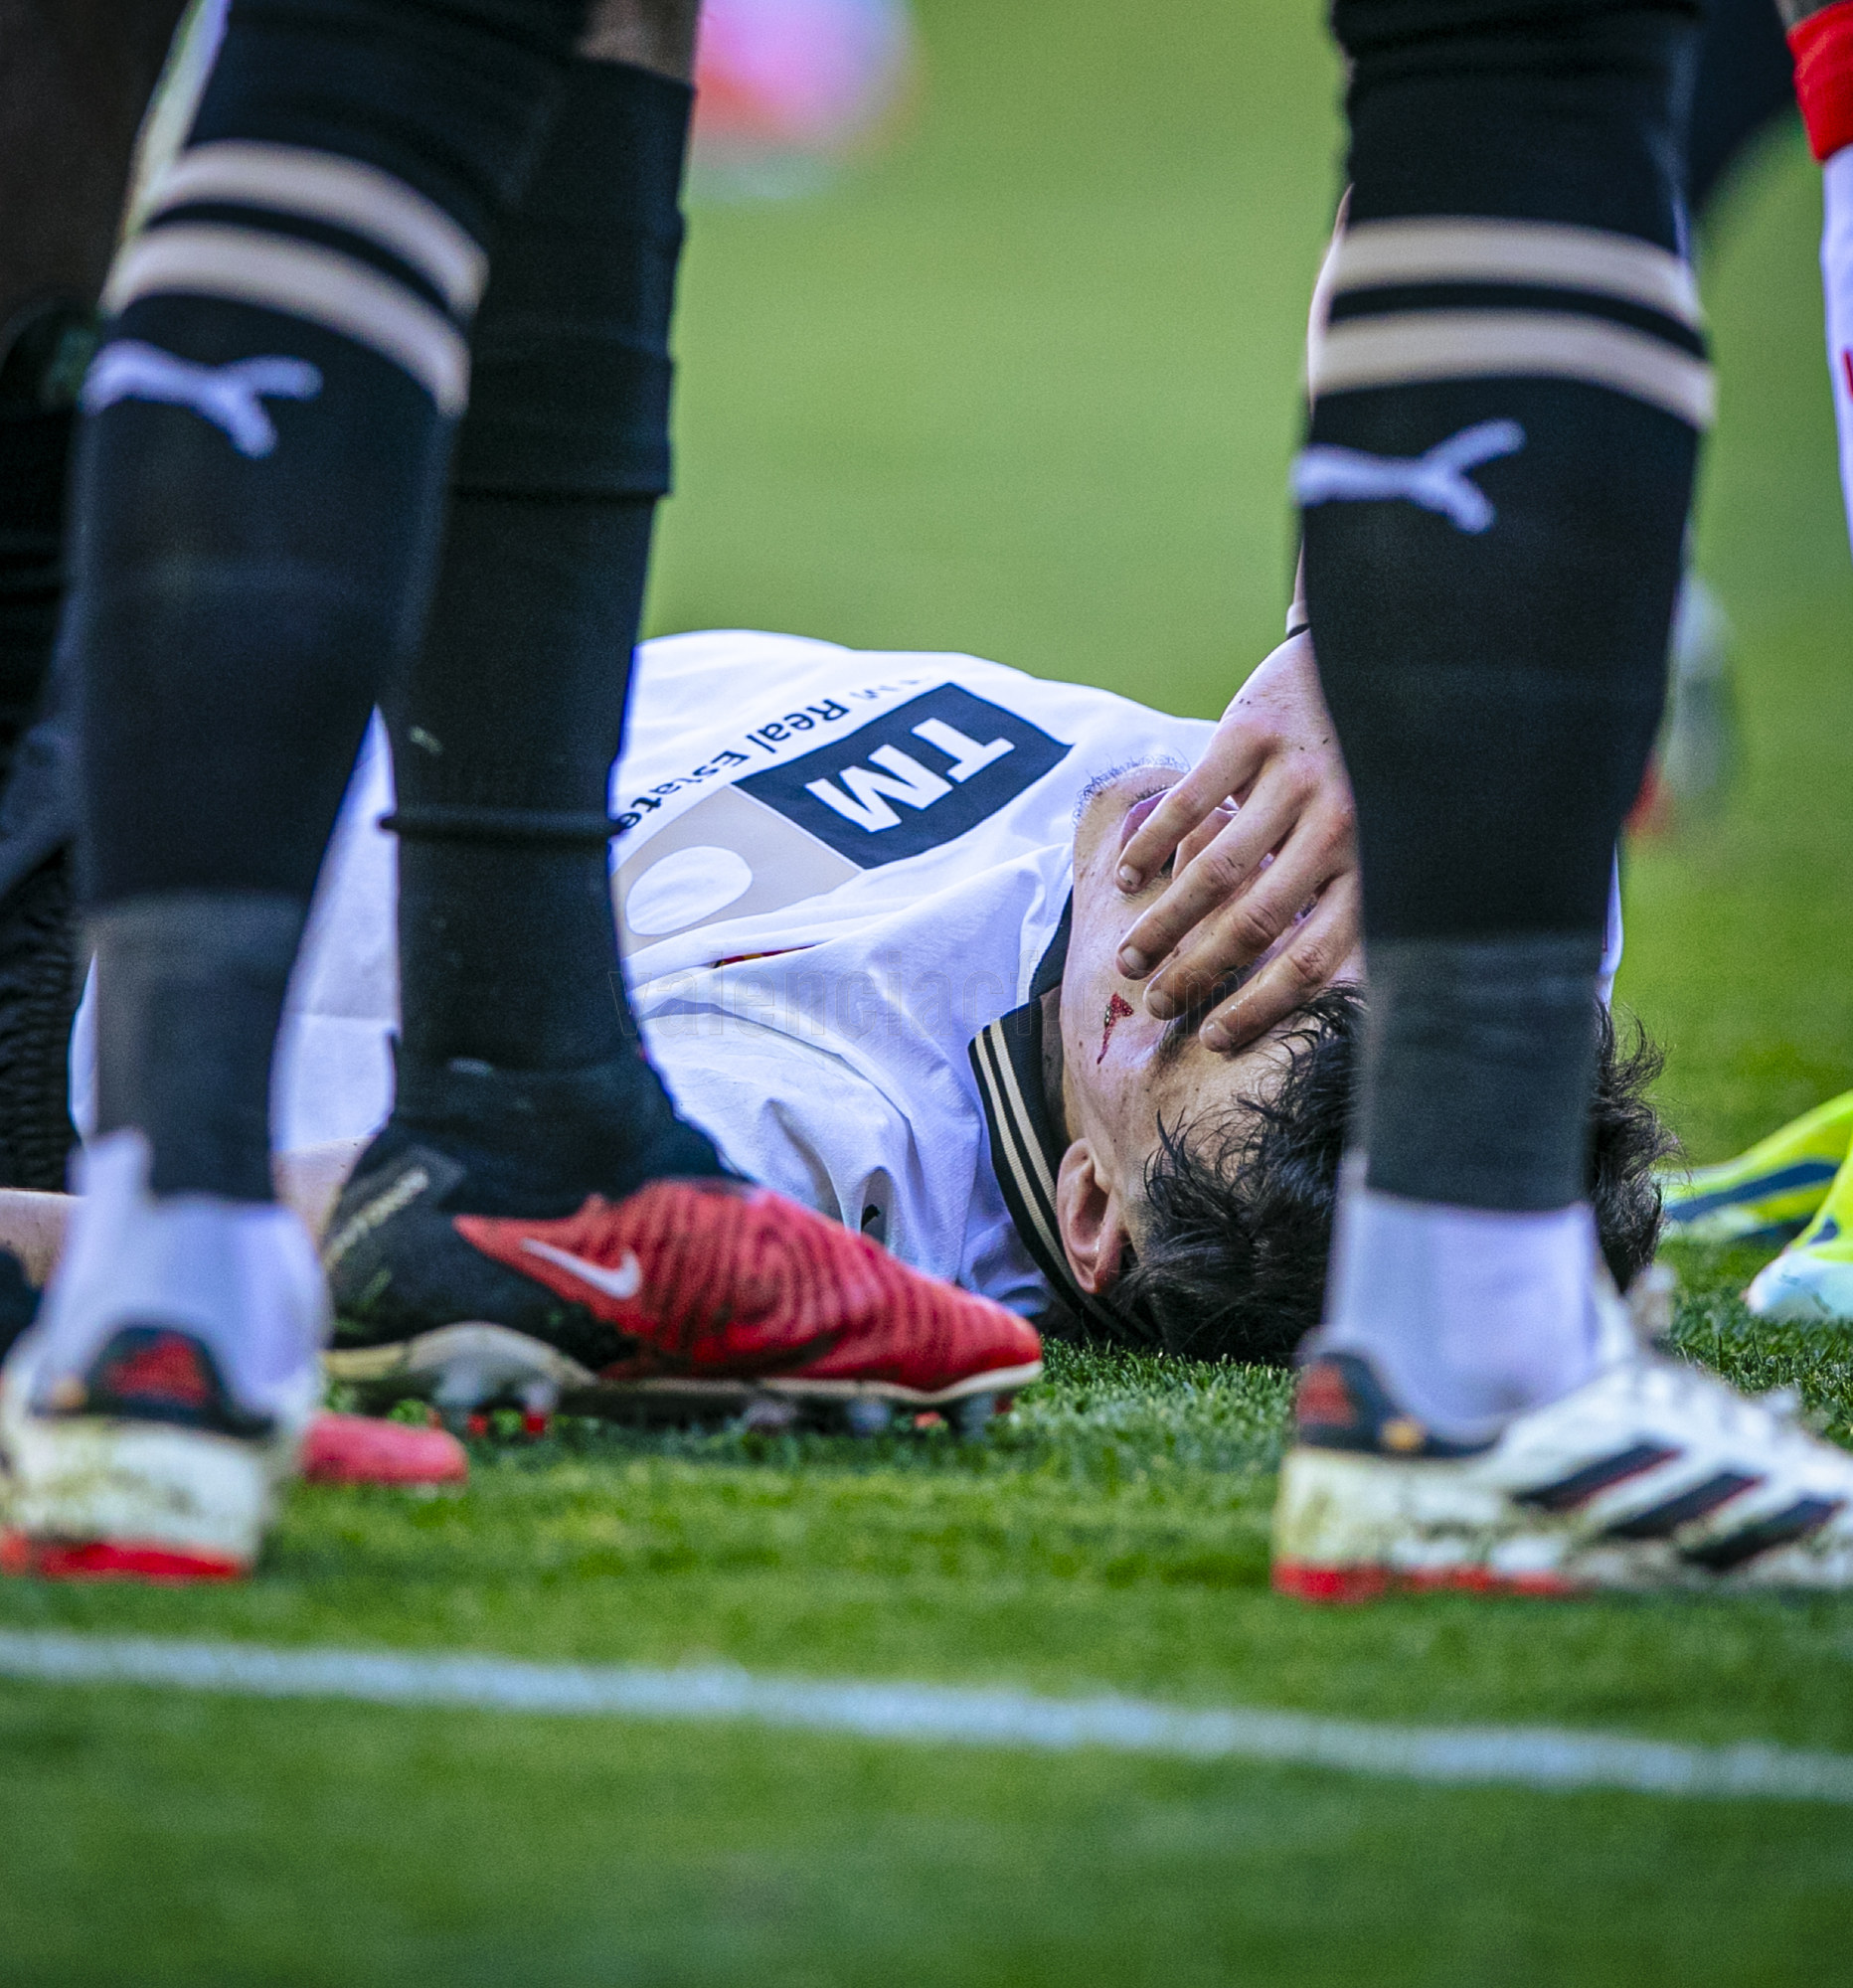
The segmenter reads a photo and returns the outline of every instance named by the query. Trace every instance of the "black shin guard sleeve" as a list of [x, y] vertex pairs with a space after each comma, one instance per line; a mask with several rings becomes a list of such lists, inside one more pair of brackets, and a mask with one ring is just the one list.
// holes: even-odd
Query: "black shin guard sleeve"
[[671, 362], [667, 339], [683, 234], [680, 191], [693, 92], [689, 85], [629, 64], [578, 61], [572, 66], [544, 154], [529, 183], [516, 221], [500, 238], [472, 342], [474, 390], [471, 414], [459, 437], [454, 486], [462, 494], [597, 498], [660, 497], [669, 489]]
[[65, 631], [81, 659], [84, 852], [89, 900], [100, 905], [175, 889], [282, 891], [307, 900], [381, 681], [415, 638], [436, 533], [447, 432], [426, 391], [388, 360], [316, 324], [290, 323], [244, 304], [159, 295], [134, 303], [117, 323], [119, 335], [204, 365], [275, 353], [314, 369], [314, 398], [266, 404], [275, 446], [248, 457], [190, 410], [126, 399], [84, 425], [76, 587]]
[[[1305, 510], [1307, 588], [1323, 679], [1357, 791], [1367, 875], [1366, 933], [1374, 938], [1600, 929], [1614, 838], [1637, 789], [1662, 703], [1666, 633], [1678, 575], [1697, 436], [1678, 414], [1588, 378], [1447, 378], [1439, 367], [1362, 390], [1320, 392], [1310, 424], [1313, 444], [1410, 462], [1487, 422], [1510, 423], [1514, 443], [1463, 474], [1487, 506], [1477, 518], [1408, 499], [1316, 502]], [[1679, 81], [1689, 35], [1683, 9], [1341, 0], [1334, 13], [1354, 61], [1351, 225], [1466, 214], [1599, 230], [1670, 249], [1679, 238]], [[1374, 282], [1338, 295], [1331, 330], [1349, 336], [1432, 317], [1448, 327], [1523, 310], [1583, 329], [1668, 336], [1690, 351], [1695, 337], [1613, 297], [1563, 290], [1544, 269], [1535, 283]], [[1494, 24], [1475, 34], [1435, 32], [1436, 21], [1476, 15]]]
[[629, 660], [640, 617], [654, 500], [669, 484], [669, 325], [680, 238], [679, 189], [691, 91], [634, 66], [577, 63], [554, 131], [495, 265], [474, 335], [476, 393], [459, 441], [448, 531], [424, 648], [392, 712], [399, 792], [401, 964], [406, 1055], [432, 1063], [461, 1057], [514, 1069], [569, 1068], [635, 1051], [616, 950], [604, 837], [609, 771], [621, 742]]
[[1582, 1192], [1593, 992], [1616, 833], [1638, 786], [1661, 705], [1667, 635], [1708, 375], [1678, 261], [1681, 93], [1691, 34], [1690, 9], [1533, 0], [1338, 0], [1334, 17], [1351, 56], [1352, 193], [1329, 332], [1315, 363], [1310, 442], [1295, 474], [1304, 511], [1307, 598], [1322, 677], [1356, 788], [1376, 1025], [1367, 1060], [1362, 1133], [1374, 1183], [1415, 1198], [1516, 1209], [1562, 1205]]
[[[403, 1046], [409, 1056], [436, 1062], [462, 1057], [502, 1068], [538, 1069], [591, 1064], [635, 1048], [619, 967], [608, 879], [607, 780], [622, 712], [625, 657], [634, 638], [650, 534], [649, 505], [483, 498], [454, 499], [424, 660], [394, 733], [399, 791], [399, 915]], [[482, 665], [420, 695], [432, 661]]]
[[1511, 423], [1525, 436], [1522, 450], [1467, 473], [1495, 516], [1487, 531], [1471, 534], [1413, 502], [1323, 502], [1305, 512], [1306, 588], [1321, 677], [1354, 784], [1364, 857], [1366, 940], [1602, 929], [1616, 836], [1638, 789], [1662, 707], [1667, 630], [1678, 580], [1696, 437], [1676, 417], [1582, 383], [1518, 380], [1493, 384], [1433, 382], [1320, 403], [1312, 428], [1315, 445], [1408, 461], [1492, 423]]

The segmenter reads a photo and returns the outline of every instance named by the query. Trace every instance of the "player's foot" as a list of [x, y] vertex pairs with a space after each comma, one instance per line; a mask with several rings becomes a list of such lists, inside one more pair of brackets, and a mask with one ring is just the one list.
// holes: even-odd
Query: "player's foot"
[[765, 1400], [831, 1415], [965, 1408], [959, 1420], [979, 1419], [990, 1402], [1040, 1378], [1040, 1341], [1030, 1325], [996, 1304], [909, 1269], [875, 1243], [764, 1190], [722, 1179], [655, 1181], [615, 1202], [592, 1194], [567, 1218], [530, 1220], [469, 1214], [467, 1168], [436, 1148], [397, 1140], [378, 1165], [370, 1152], [336, 1206], [323, 1246], [338, 1315], [330, 1373], [378, 1399], [421, 1395], [454, 1417], [496, 1401], [605, 1414], [727, 1414]]
[[1359, 1600], [1398, 1590], [1449, 1589], [1557, 1595], [1592, 1588], [1844, 1587], [1853, 1584], [1853, 1455], [1808, 1434], [1773, 1405], [1743, 1398], [1711, 1374], [1654, 1352], [1640, 1340], [1620, 1300], [1601, 1293], [1600, 1369], [1581, 1389], [1512, 1420], [1490, 1443], [1470, 1447], [1439, 1441], [1391, 1398], [1365, 1359], [1314, 1350], [1299, 1378], [1294, 1442], [1285, 1459], [1274, 1520], [1274, 1586], [1309, 1600]]
[[1669, 1237], [1708, 1244], [1729, 1242], [1760, 1235], [1792, 1235], [1816, 1216], [1853, 1142], [1853, 1091], [1847, 1091], [1788, 1123], [1734, 1159], [1668, 1177], [1663, 1184], [1663, 1209]]
[[1842, 1164], [1812, 1222], [1793, 1242], [1760, 1271], [1745, 1293], [1752, 1313], [1774, 1322], [1809, 1324], [1853, 1319], [1853, 1157]]
[[279, 1208], [185, 1195], [157, 1201], [147, 1192], [148, 1149], [139, 1134], [122, 1131], [97, 1142], [84, 1159], [85, 1193], [39, 1315], [0, 1369], [0, 1495], [5, 1505], [0, 1568], [56, 1577], [124, 1577], [176, 1581], [228, 1578], [246, 1573], [256, 1559], [278, 1482], [289, 1473], [322, 1387], [317, 1355], [326, 1322], [326, 1296], [309, 1239], [296, 1218]]
[[[323, 1410], [310, 1417], [297, 1463], [301, 1477], [308, 1483], [405, 1486], [455, 1484], [468, 1478], [468, 1454], [448, 1431], [384, 1418]], [[31, 1325], [43, 1301], [43, 1292], [29, 1281], [19, 1257], [10, 1249], [0, 1246], [0, 1362]]]

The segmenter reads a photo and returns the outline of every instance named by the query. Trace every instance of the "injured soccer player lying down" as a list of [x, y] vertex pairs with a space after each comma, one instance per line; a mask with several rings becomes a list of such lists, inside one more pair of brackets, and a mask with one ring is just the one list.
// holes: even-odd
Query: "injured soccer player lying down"
[[[1281, 1361], [1318, 1319], [1351, 1063], [1362, 1019], [1348, 795], [1305, 637], [1288, 640], [1252, 677], [1220, 727], [960, 655], [862, 652], [783, 635], [726, 632], [671, 636], [641, 649], [625, 752], [612, 780], [612, 885], [637, 1017], [673, 1096], [737, 1171], [877, 1239], [906, 1262], [990, 1296], [1052, 1328], [1205, 1357]], [[274, 1082], [278, 1144], [351, 1154], [387, 1113], [392, 1088], [394, 841], [375, 824], [392, 809], [387, 755], [377, 737], [365, 751], [330, 855], [280, 1040]], [[1605, 1021], [1602, 1077], [1593, 1130], [1592, 1189], [1607, 1258], [1622, 1284], [1652, 1255], [1659, 1211], [1650, 1169], [1661, 1142], [1641, 1093], [1651, 1058], [1617, 1056]], [[1153, 803], [1213, 746], [1248, 750], [1263, 771], [1247, 786], [1254, 847], [1232, 890], [1215, 865], [1242, 855], [1227, 806], [1178, 848], [1178, 893], [1168, 868], [1128, 895], [1117, 880], [1121, 848]], [[1119, 958], [1130, 932], [1147, 942], [1183, 900], [1184, 916], [1217, 905], [1158, 972], [1128, 979]], [[312, 1222], [333, 1189], [326, 1165], [293, 1170]], [[73, 1070], [83, 1114], [86, 1034], [81, 1019]], [[323, 1239], [338, 1289], [345, 1236]], [[1269, 911], [1270, 877], [1300, 900]]]

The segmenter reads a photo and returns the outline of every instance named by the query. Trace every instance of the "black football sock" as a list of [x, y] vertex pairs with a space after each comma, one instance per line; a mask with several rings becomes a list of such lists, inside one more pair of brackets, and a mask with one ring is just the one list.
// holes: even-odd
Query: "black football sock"
[[152, 1141], [156, 1190], [267, 1195], [267, 1076], [288, 959], [373, 701], [421, 631], [453, 428], [468, 396], [468, 332], [491, 241], [541, 152], [584, 7], [575, 0], [238, 0], [192, 131], [143, 230], [118, 253], [103, 299], [113, 319], [84, 389], [74, 596], [65, 632], [82, 661], [84, 861], [102, 964], [99, 970], [99, 1130], [138, 1126]]
[[679, 1121], [641, 1049], [617, 954], [607, 862], [609, 772], [621, 742], [629, 663], [639, 624], [655, 500], [669, 486], [669, 325], [681, 232], [679, 187], [692, 91], [640, 67], [576, 62], [548, 148], [498, 248], [474, 336], [475, 390], [459, 440], [446, 539], [423, 649], [391, 710], [399, 800], [402, 1036], [395, 1125], [505, 1156], [508, 1164], [474, 1169], [467, 1191], [483, 1212], [531, 1212], [594, 1189], [620, 1195], [654, 1175], [716, 1172], [712, 1145]]
[[1595, 1044], [1593, 1010], [1615, 835], [1638, 784], [1655, 728], [1698, 432], [1709, 418], [1711, 387], [1689, 273], [1680, 258], [1681, 82], [1697, 10], [1679, 4], [1596, 7], [1499, 0], [1446, 8], [1399, 0], [1337, 0], [1334, 21], [1351, 60], [1352, 192], [1329, 328], [1314, 356], [1312, 432], [1295, 474], [1304, 514], [1307, 596], [1319, 666], [1357, 793], [1373, 1007], [1360, 1127], [1372, 1188], [1418, 1200], [1514, 1211], [1561, 1209], [1583, 1194]]
[[96, 963], [96, 1026], [98, 1046], [96, 1119], [100, 1131], [131, 1125], [148, 1134], [153, 1148], [152, 1187], [158, 1193], [205, 1192], [249, 1202], [270, 1199], [267, 1078], [272, 1047], [306, 913], [304, 901], [291, 894], [218, 889], [142, 895], [92, 910], [86, 924]]

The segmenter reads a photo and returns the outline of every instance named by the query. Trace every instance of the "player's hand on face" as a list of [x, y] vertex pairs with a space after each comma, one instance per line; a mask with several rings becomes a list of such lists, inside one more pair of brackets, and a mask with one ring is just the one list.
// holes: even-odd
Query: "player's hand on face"
[[1159, 799], [1119, 853], [1118, 885], [1132, 894], [1173, 861], [1171, 884], [1126, 933], [1119, 967], [1130, 979], [1148, 978], [1147, 1011], [1164, 1020], [1210, 999], [1218, 984], [1271, 957], [1205, 1016], [1201, 1036], [1211, 1049], [1238, 1049], [1272, 1027], [1326, 982], [1358, 942], [1361, 908], [1353, 800], [1335, 730], [1321, 694], [1309, 638], [1303, 634], [1288, 639], [1262, 663], [1229, 707], [1199, 764]]

